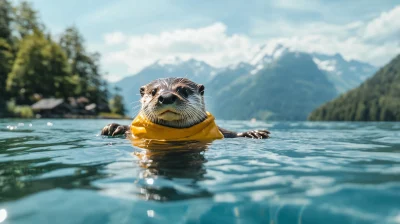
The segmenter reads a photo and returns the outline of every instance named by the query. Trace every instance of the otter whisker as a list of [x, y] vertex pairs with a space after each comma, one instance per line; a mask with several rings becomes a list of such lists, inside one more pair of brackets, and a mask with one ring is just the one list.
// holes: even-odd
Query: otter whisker
[[136, 100], [138, 101], [134, 101], [130, 102], [130, 104], [137, 103], [138, 103], [142, 100]]
[[178, 84], [182, 83], [184, 79], [182, 78], [180, 78], [180, 81], [176, 84]]
[[141, 105], [137, 105], [131, 108], [133, 109], [133, 110], [141, 107]]

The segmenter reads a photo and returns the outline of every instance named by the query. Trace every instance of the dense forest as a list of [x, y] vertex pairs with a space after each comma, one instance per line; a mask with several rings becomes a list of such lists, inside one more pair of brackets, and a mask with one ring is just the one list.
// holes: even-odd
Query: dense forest
[[[33, 115], [29, 106], [43, 98], [56, 98], [67, 99], [73, 97], [82, 97], [97, 105], [104, 105], [104, 111], [110, 111], [123, 115], [125, 110], [122, 101], [122, 96], [117, 93], [110, 94], [106, 81], [102, 79], [102, 72], [99, 64], [100, 54], [88, 52], [86, 48], [84, 39], [75, 26], [67, 27], [57, 40], [53, 38], [50, 32], [40, 20], [38, 12], [27, 2], [22, 1], [17, 5], [12, 5], [10, 0], [0, 0], [0, 117], [17, 117], [22, 116], [29, 117]], [[100, 108], [97, 113], [102, 112]]]
[[347, 121], [400, 121], [400, 54], [388, 64], [381, 69], [372, 77], [356, 88], [334, 100], [325, 104], [311, 113], [308, 120]]

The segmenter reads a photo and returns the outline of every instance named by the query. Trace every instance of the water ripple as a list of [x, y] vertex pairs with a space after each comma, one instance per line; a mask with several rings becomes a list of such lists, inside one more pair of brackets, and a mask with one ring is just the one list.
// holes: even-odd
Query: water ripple
[[262, 122], [249, 123], [237, 121], [220, 121], [222, 127], [239, 131], [269, 127], [272, 132], [272, 138], [267, 140], [239, 139], [226, 139], [212, 143], [206, 151], [166, 152], [144, 156], [143, 151], [132, 146], [128, 140], [115, 138], [106, 138], [99, 136], [99, 128], [112, 121], [102, 120], [0, 120], [0, 212], [7, 215], [6, 223], [131, 223], [133, 219], [138, 223], [189, 223], [193, 222], [208, 223], [400, 223], [400, 125], [396, 123], [275, 122], [266, 124]]

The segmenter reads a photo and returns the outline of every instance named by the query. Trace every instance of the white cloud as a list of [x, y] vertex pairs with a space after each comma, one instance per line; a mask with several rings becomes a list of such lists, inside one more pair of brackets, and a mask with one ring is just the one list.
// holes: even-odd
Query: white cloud
[[385, 40], [395, 40], [400, 41], [400, 5], [388, 12], [384, 12], [377, 18], [368, 23], [365, 29], [364, 37], [368, 40], [376, 40], [380, 41]]
[[363, 42], [361, 38], [355, 37], [351, 37], [344, 39], [329, 36], [319, 35], [312, 35], [308, 36], [285, 38], [277, 38], [269, 40], [269, 43], [277, 42], [294, 50], [312, 53], [313, 52], [317, 52], [327, 54], [331, 54], [340, 53], [345, 59], [349, 60], [353, 59], [368, 62], [376, 66], [380, 66], [386, 63], [397, 54], [400, 53], [400, 46], [399, 46], [392, 42], [380, 44], [371, 44]]
[[282, 20], [268, 21], [256, 19], [257, 20], [253, 20], [253, 24], [250, 33], [255, 36], [259, 36], [263, 37], [267, 36], [272, 37], [278, 37], [282, 38], [297, 36], [323, 35], [327, 36], [344, 37], [352, 36], [363, 23], [359, 21], [343, 25], [341, 24], [334, 24], [323, 22], [316, 22], [301, 24], [302, 25], [290, 23], [289, 21]]
[[107, 34], [104, 37], [105, 44], [108, 45], [113, 45], [120, 44], [126, 41], [127, 37], [121, 32], [115, 32]]
[[365, 24], [361, 21], [357, 21], [350, 23], [345, 26], [348, 30], [357, 29], [363, 26]]
[[[284, 21], [269, 21], [255, 20], [249, 36], [238, 34], [227, 34], [227, 28], [225, 24], [219, 22], [204, 27], [196, 28], [178, 29], [155, 34], [129, 35], [119, 32], [104, 34], [104, 49], [115, 49], [103, 55], [103, 62], [106, 68], [118, 68], [118, 75], [122, 76], [135, 73], [159, 59], [175, 56], [185, 59], [194, 58], [205, 62], [217, 67], [225, 66], [242, 61], [249, 61], [260, 44], [266, 44], [275, 46], [279, 43], [294, 50], [330, 54], [341, 53], [345, 59], [354, 59], [368, 62], [377, 66], [381, 66], [389, 61], [393, 57], [400, 52], [400, 5], [369, 21], [356, 21], [346, 24], [333, 24], [322, 22], [306, 23], [301, 26]], [[114, 74], [108, 79], [119, 79]], [[121, 72], [122, 68], [126, 69]]]
[[[278, 43], [295, 50], [307, 52], [316, 52], [328, 54], [341, 53], [345, 59], [353, 59], [368, 62], [376, 66], [381, 66], [387, 62], [396, 55], [400, 53], [400, 5], [385, 13], [369, 21], [357, 21], [347, 24], [342, 25], [319, 22], [310, 23], [299, 26], [284, 21], [272, 22], [268, 23], [265, 21], [255, 21], [252, 33], [255, 35], [268, 35], [272, 32], [278, 31], [279, 36], [268, 39], [265, 43], [275, 45]], [[259, 27], [268, 27], [268, 29], [259, 29]]]
[[109, 53], [104, 56], [104, 62], [108, 65], [118, 63], [122, 63], [128, 66], [128, 72], [133, 73], [137, 72], [144, 67], [152, 63], [158, 59], [173, 56], [177, 56], [184, 59], [193, 58], [204, 61], [214, 66], [225, 66], [229, 64], [234, 63], [248, 59], [251, 55], [250, 49], [252, 45], [248, 37], [236, 34], [228, 36], [226, 32], [227, 28], [223, 23], [214, 23], [212, 25], [196, 29], [183, 29], [159, 33], [161, 34], [150, 34], [127, 36], [121, 33], [113, 33], [104, 35], [105, 44], [110, 45], [123, 42], [125, 49]]

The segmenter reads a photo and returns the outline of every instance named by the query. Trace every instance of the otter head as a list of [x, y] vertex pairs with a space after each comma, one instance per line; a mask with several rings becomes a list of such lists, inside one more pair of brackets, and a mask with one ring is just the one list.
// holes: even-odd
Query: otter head
[[204, 121], [207, 117], [204, 101], [204, 86], [195, 83], [185, 78], [166, 78], [155, 80], [148, 84], [140, 88], [141, 100], [141, 111], [144, 116], [152, 122], [164, 126], [176, 128], [187, 128]]

